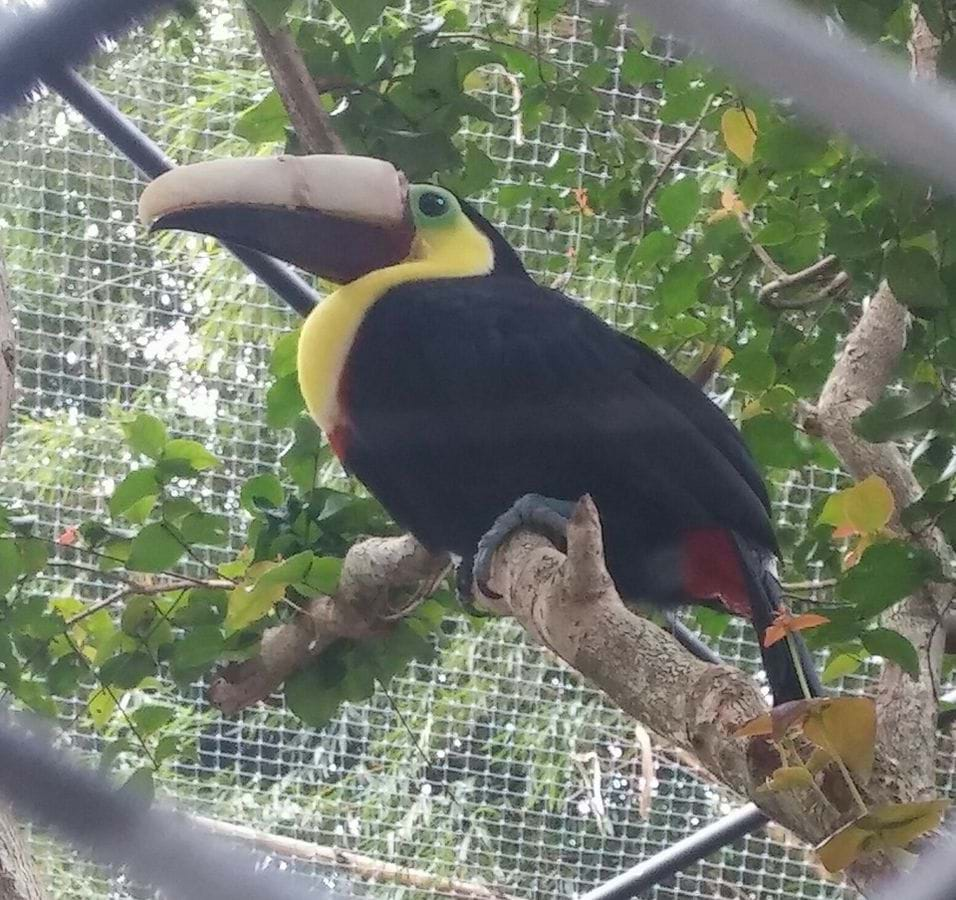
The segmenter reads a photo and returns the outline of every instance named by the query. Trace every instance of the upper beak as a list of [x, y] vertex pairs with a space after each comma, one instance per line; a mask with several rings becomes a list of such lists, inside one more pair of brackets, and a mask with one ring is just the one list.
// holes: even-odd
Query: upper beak
[[415, 236], [408, 205], [408, 188], [404, 175], [388, 163], [374, 158], [340, 155], [317, 155], [229, 159], [203, 162], [174, 169], [151, 182], [140, 197], [139, 212], [141, 220], [153, 230], [179, 229], [206, 234], [272, 255], [334, 282], [347, 283], [372, 271], [401, 262], [409, 256]]

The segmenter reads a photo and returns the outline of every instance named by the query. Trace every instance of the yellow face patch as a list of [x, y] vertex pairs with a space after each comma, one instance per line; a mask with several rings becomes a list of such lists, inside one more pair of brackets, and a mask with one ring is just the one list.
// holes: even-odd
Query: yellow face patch
[[402, 263], [372, 272], [333, 292], [314, 309], [304, 324], [298, 349], [298, 376], [301, 390], [310, 414], [328, 435], [343, 421], [337, 393], [340, 379], [355, 336], [366, 313], [391, 288], [411, 282], [445, 278], [488, 275], [494, 266], [494, 254], [491, 242], [467, 217], [452, 194], [429, 184], [410, 187], [409, 198], [417, 233], [411, 256]]

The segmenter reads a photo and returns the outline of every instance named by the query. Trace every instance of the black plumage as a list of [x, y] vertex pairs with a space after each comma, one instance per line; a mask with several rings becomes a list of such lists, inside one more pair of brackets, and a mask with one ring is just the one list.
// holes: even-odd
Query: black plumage
[[[708, 396], [651, 349], [616, 331], [583, 306], [532, 281], [502, 237], [474, 211], [465, 207], [473, 221], [494, 239], [497, 266], [490, 276], [407, 283], [389, 290], [366, 314], [349, 354], [340, 389], [349, 422], [345, 462], [400, 523], [431, 548], [470, 556], [484, 533], [514, 501], [528, 492], [568, 501], [591, 493], [601, 514], [609, 570], [623, 596], [664, 606], [713, 600], [693, 593], [694, 585], [729, 584], [723, 603], [734, 612], [749, 613], [761, 637], [779, 604], [779, 589], [765, 565], [777, 552], [765, 487], [739, 432]], [[778, 702], [803, 696], [785, 641], [766, 651], [768, 673]], [[704, 571], [688, 572], [702, 557]]]

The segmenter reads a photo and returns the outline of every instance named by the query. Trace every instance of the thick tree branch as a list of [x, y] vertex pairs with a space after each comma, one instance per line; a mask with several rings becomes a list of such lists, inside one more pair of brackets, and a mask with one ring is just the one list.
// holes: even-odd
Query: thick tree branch
[[[759, 803], [769, 815], [802, 839], [814, 845], [853, 815], [844, 793], [823, 785], [829, 801], [813, 790], [774, 794], [757, 791], [781, 761], [775, 750], [761, 739], [741, 740], [732, 736], [735, 729], [767, 708], [752, 678], [732, 667], [705, 663], [689, 654], [668, 632], [632, 612], [620, 599], [605, 567], [599, 515], [588, 497], [578, 504], [570, 525], [567, 556], [554, 548], [541, 536], [522, 532], [511, 538], [496, 554], [492, 585], [501, 598], [481, 600], [494, 613], [515, 618], [528, 633], [601, 689], [619, 706], [672, 746], [692, 755], [720, 784]], [[368, 540], [354, 547], [346, 559], [337, 596], [319, 598], [296, 620], [273, 628], [264, 639], [261, 656], [221, 674], [210, 690], [211, 700], [229, 713], [268, 697], [289, 674], [308, 663], [338, 637], [388, 633], [397, 596], [444, 569], [446, 560], [431, 556], [408, 536]]]
[[[920, 497], [923, 490], [901, 451], [894, 444], [869, 444], [853, 431], [853, 420], [882, 396], [895, 372], [906, 343], [908, 314], [884, 282], [867, 304], [861, 318], [847, 338], [842, 351], [822, 391], [817, 407], [806, 416], [806, 426], [828, 442], [857, 481], [874, 474], [884, 478], [893, 494], [897, 513]], [[920, 676], [914, 681], [892, 662], [887, 662], [877, 686], [878, 745], [884, 765], [877, 765], [876, 776], [888, 796], [898, 800], [920, 799], [935, 794], [935, 766], [937, 695], [945, 634], [940, 622], [954, 599], [950, 585], [929, 585], [885, 614], [884, 624], [905, 636], [917, 650], [921, 659]], [[914, 73], [923, 78], [934, 78], [938, 42], [919, 15], [915, 16], [911, 51]], [[912, 540], [938, 556], [946, 566], [953, 554], [938, 530], [930, 528], [911, 535]], [[894, 526], [899, 529], [898, 514]]]
[[373, 538], [353, 546], [346, 557], [338, 589], [334, 597], [322, 596], [311, 601], [304, 611], [290, 622], [269, 629], [263, 636], [259, 653], [252, 659], [223, 668], [212, 681], [209, 692], [210, 701], [228, 715], [268, 698], [293, 673], [319, 655], [335, 640], [342, 637], [358, 639], [385, 634], [394, 627], [397, 598], [401, 593], [416, 590], [421, 583], [431, 581], [447, 567], [447, 557], [430, 555], [411, 535], [395, 538]]
[[330, 118], [322, 103], [320, 94], [293, 36], [287, 26], [281, 25], [272, 32], [251, 4], [247, 3], [246, 7], [257, 42], [297, 135], [304, 149], [310, 154], [333, 153], [345, 153], [344, 145], [332, 126]]
[[[5, 805], [0, 805], [0, 900], [44, 900], [45, 896], [28, 850], [24, 843], [17, 823]], [[0, 450], [7, 432], [15, 395], [16, 353], [15, 332], [3, 262], [0, 258]]]

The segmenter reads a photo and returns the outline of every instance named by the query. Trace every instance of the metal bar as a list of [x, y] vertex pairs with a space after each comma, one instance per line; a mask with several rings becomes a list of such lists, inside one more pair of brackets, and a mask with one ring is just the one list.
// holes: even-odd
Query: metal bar
[[[74, 71], [65, 68], [44, 75], [44, 81], [86, 119], [99, 133], [148, 177], [153, 178], [173, 168], [174, 164], [153, 141], [143, 133], [99, 92]], [[229, 250], [295, 311], [304, 316], [312, 310], [319, 299], [315, 291], [286, 265], [260, 252], [234, 244], [224, 243]]]
[[841, 133], [906, 170], [956, 192], [956, 91], [947, 81], [914, 83], [901, 63], [878, 48], [866, 44], [847, 33], [833, 34], [839, 26], [778, 0], [619, 0], [625, 10], [652, 22], [658, 33], [670, 33], [691, 45], [727, 71], [745, 80], [765, 96], [788, 99], [812, 121]]
[[107, 779], [92, 770], [81, 767], [53, 748], [55, 737], [46, 725], [34, 720], [26, 730], [5, 714], [0, 722], [0, 792], [20, 816], [59, 834], [106, 866], [125, 866], [134, 878], [158, 889], [172, 900], [331, 900], [331, 893], [319, 882], [268, 866], [264, 855], [242, 850], [202, 830], [180, 814], [154, 807], [131, 791], [117, 790]]
[[624, 900], [636, 897], [642, 892], [673, 876], [681, 870], [764, 826], [770, 819], [755, 805], [750, 803], [699, 830], [602, 885], [580, 896], [577, 900]]
[[51, 0], [42, 6], [8, 8], [0, 9], [0, 114], [17, 105], [35, 88], [37, 82], [49, 68], [78, 65], [94, 54], [104, 36], [117, 37], [135, 25], [146, 20], [164, 6], [171, 6], [174, 0]]

